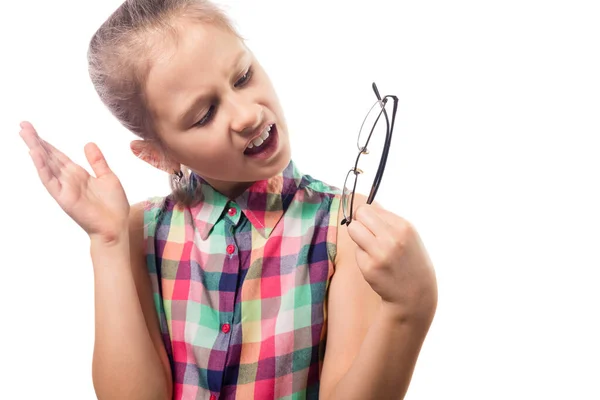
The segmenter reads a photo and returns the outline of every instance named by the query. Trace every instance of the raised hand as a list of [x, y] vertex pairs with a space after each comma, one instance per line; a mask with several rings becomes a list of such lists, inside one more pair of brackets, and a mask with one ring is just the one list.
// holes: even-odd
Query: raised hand
[[85, 155], [96, 177], [90, 175], [86, 170], [72, 161], [65, 155], [49, 143], [40, 138], [33, 126], [27, 122], [22, 122], [20, 135], [28, 146], [30, 155], [36, 167], [41, 181], [51, 195], [65, 212], [93, 238], [97, 238], [109, 242], [113, 241], [127, 231], [128, 217], [130, 208], [126, 195], [120, 182], [116, 175], [112, 172], [99, 148], [93, 143], [89, 143], [84, 147]]

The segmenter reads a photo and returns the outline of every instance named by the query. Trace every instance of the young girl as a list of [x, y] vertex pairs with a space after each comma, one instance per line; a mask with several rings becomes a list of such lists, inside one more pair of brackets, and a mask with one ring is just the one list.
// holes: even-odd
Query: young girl
[[84, 150], [95, 177], [38, 136], [32, 125], [23, 121], [21, 135], [27, 145], [42, 182], [64, 211], [89, 234], [95, 281], [95, 343], [93, 361], [93, 380], [98, 399], [402, 399], [406, 393], [420, 349], [433, 318], [438, 300], [434, 270], [415, 229], [405, 220], [357, 195], [352, 224], [341, 226], [340, 191], [300, 171], [292, 160], [285, 116], [267, 74], [220, 10], [206, 0], [127, 0], [96, 32], [89, 47], [89, 71], [98, 94], [115, 116], [140, 139], [131, 143], [134, 155], [171, 174], [172, 194], [130, 206], [122, 186], [96, 145], [89, 143]]

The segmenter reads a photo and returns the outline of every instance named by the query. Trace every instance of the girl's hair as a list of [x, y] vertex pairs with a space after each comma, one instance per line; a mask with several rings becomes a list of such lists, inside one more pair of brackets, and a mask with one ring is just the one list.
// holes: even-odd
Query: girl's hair
[[[156, 45], [171, 39], [176, 44], [177, 17], [187, 17], [201, 22], [215, 25], [241, 37], [223, 11], [208, 0], [126, 0], [101, 26], [92, 37], [88, 51], [88, 61], [89, 75], [100, 98], [114, 116], [131, 132], [143, 139], [155, 142], [166, 156], [168, 150], [157, 134], [152, 115], [147, 105], [145, 94], [145, 84], [153, 58], [161, 56]], [[187, 205], [191, 204], [196, 196], [189, 191], [190, 170], [182, 165], [183, 178], [177, 179], [172, 173], [170, 183], [172, 191], [171, 195], [175, 201]], [[157, 161], [164, 165], [164, 159]]]

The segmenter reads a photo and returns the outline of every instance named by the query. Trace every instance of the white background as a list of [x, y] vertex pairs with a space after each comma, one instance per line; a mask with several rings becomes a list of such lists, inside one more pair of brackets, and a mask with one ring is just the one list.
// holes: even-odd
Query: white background
[[[361, 119], [373, 100], [369, 84], [375, 80], [384, 94], [397, 94], [400, 100], [393, 146], [377, 201], [416, 224], [436, 266], [440, 294], [438, 311], [420, 358], [406, 399], [600, 399], [599, 287], [600, 247], [600, 115], [600, 6], [594, 1], [418, 1], [238, 1], [224, 3], [273, 80], [285, 109], [292, 136], [293, 156], [302, 171], [339, 187], [354, 160], [354, 141]], [[89, 37], [120, 1], [7, 1], [0, 14], [0, 160], [2, 203], [0, 305], [0, 399], [92, 399], [91, 362], [93, 343], [93, 280], [87, 236], [59, 209], [40, 183], [18, 131], [20, 120], [31, 120], [45, 138], [87, 167], [82, 147], [89, 141], [97, 142], [121, 180], [131, 202], [168, 192], [166, 176], [131, 156], [128, 143], [135, 137], [123, 129], [100, 103], [87, 77], [86, 54]]]

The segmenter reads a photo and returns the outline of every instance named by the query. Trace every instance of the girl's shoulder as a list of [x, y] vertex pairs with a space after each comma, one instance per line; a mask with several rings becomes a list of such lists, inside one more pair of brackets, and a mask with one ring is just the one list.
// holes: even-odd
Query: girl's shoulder
[[337, 196], [341, 195], [341, 189], [338, 187], [321, 180], [315, 178], [309, 175], [305, 176], [308, 181], [307, 187], [311, 189], [324, 194], [333, 196]]
[[143, 216], [144, 226], [148, 233], [153, 232], [162, 220], [163, 224], [166, 216], [178, 210], [181, 211], [181, 206], [174, 201], [173, 197], [170, 195], [158, 196], [152, 196], [148, 197], [140, 203], [140, 206], [143, 211]]
[[301, 189], [305, 189], [314, 192], [324, 195], [328, 197], [337, 197], [341, 196], [342, 192], [340, 188], [325, 181], [317, 178], [309, 174], [304, 174], [302, 178], [302, 183], [300, 186]]

